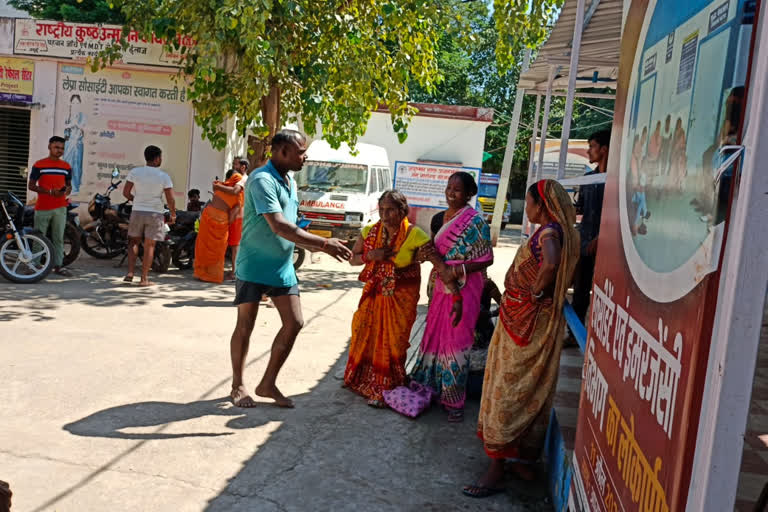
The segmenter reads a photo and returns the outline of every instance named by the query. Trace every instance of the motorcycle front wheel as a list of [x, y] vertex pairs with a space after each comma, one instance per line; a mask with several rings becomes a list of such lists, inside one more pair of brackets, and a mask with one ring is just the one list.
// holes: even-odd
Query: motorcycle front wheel
[[98, 259], [111, 259], [123, 253], [125, 248], [115, 248], [110, 245], [110, 243], [105, 241], [102, 235], [103, 231], [100, 229], [93, 232], [83, 232], [80, 239], [82, 248], [84, 249], [86, 253]]
[[195, 239], [185, 240], [178, 243], [174, 248], [172, 258], [174, 265], [181, 270], [186, 270], [192, 267], [194, 263]]
[[295, 270], [299, 268], [302, 264], [305, 258], [306, 250], [297, 246], [294, 248], [293, 259], [293, 265]]
[[170, 246], [166, 243], [158, 242], [155, 247], [154, 256], [151, 268], [156, 272], [161, 273], [168, 272], [172, 259]]
[[0, 273], [8, 280], [15, 283], [28, 284], [35, 283], [43, 279], [51, 272], [53, 265], [53, 249], [52, 244], [41, 232], [27, 232], [20, 235], [23, 247], [19, 247], [15, 237], [10, 239], [4, 239], [0, 244]]
[[78, 258], [81, 247], [81, 236], [77, 227], [73, 224], [67, 223], [64, 235], [64, 252], [62, 264], [63, 266], [67, 266], [74, 262]]

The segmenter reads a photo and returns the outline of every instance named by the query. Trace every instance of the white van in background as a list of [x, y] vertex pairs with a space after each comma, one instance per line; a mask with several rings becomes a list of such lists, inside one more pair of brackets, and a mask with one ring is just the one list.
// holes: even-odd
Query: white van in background
[[298, 186], [299, 212], [312, 222], [307, 231], [328, 238], [332, 237], [352, 242], [358, 237], [361, 227], [369, 223], [378, 221], [378, 199], [383, 192], [392, 188], [393, 178], [386, 150], [378, 146], [360, 143], [356, 146], [357, 154], [352, 156], [349, 146], [344, 144], [338, 149], [334, 149], [324, 140], [313, 141], [307, 151], [307, 159], [301, 171], [293, 174]]

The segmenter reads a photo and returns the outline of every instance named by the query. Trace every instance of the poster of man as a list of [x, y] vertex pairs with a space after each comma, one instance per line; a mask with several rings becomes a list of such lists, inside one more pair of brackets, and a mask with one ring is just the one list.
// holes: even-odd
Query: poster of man
[[107, 69], [93, 72], [86, 66], [61, 64], [59, 71], [55, 124], [57, 133], [62, 133], [66, 141], [63, 159], [71, 165], [73, 174], [73, 199], [86, 202], [96, 193], [102, 193], [109, 184], [112, 169], [118, 167], [123, 181], [131, 168], [142, 164], [143, 149], [151, 143], [166, 151], [164, 167], [171, 176], [179, 200], [183, 200], [189, 173], [193, 123], [191, 105], [186, 96], [186, 84], [169, 73]]

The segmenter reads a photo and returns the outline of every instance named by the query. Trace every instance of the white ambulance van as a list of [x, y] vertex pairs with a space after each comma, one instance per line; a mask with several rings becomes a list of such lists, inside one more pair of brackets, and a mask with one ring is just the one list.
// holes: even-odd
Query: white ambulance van
[[393, 177], [386, 150], [382, 147], [361, 143], [357, 145], [357, 155], [352, 155], [349, 147], [345, 143], [338, 149], [334, 149], [324, 140], [313, 141], [307, 151], [307, 159], [301, 171], [293, 174], [298, 186], [299, 212], [311, 223], [307, 229], [314, 234], [328, 238], [332, 237], [351, 242], [359, 235], [361, 227], [369, 223], [378, 221], [378, 199], [384, 191], [392, 189]]

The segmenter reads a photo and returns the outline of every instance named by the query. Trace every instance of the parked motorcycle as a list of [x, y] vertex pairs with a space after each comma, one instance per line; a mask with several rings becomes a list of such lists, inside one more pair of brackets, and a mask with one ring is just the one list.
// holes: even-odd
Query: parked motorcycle
[[88, 206], [88, 212], [91, 217], [91, 221], [83, 227], [81, 238], [82, 248], [90, 255], [99, 259], [111, 259], [126, 252], [128, 241], [127, 232], [130, 215], [130, 208], [126, 201], [113, 208], [110, 195], [123, 181], [113, 181], [119, 176], [119, 172], [116, 168], [112, 173], [110, 184], [104, 194], [95, 194]]
[[[80, 205], [77, 203], [68, 203], [67, 208], [67, 221], [64, 234], [64, 250], [62, 264], [64, 266], [68, 266], [78, 258], [81, 247], [81, 239], [83, 232], [80, 226], [79, 214], [74, 210]], [[23, 227], [33, 227], [35, 211], [34, 206], [24, 206], [24, 210]], [[46, 236], [50, 238], [50, 229]]]
[[24, 211], [24, 205], [13, 193], [8, 192], [5, 199], [0, 200], [0, 205], [2, 212], [0, 219], [0, 274], [10, 281], [17, 283], [35, 283], [45, 278], [51, 271], [53, 267], [53, 249], [51, 241], [38, 231], [27, 227], [23, 227]]

